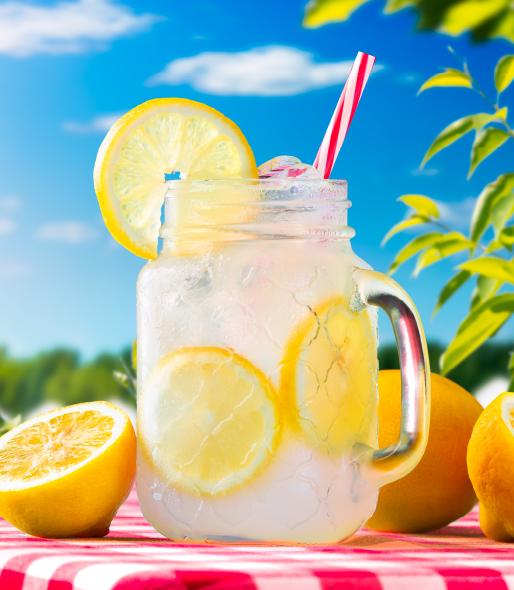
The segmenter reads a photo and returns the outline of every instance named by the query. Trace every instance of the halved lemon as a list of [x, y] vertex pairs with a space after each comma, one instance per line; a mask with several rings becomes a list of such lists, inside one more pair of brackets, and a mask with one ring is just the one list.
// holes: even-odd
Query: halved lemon
[[330, 454], [339, 454], [357, 444], [372, 445], [376, 436], [376, 412], [372, 411], [376, 404], [377, 393], [376, 388], [377, 360], [375, 338], [372, 325], [367, 311], [353, 311], [347, 299], [340, 297], [334, 297], [312, 310], [293, 332], [287, 343], [281, 364], [280, 393], [284, 398], [290, 422], [295, 430], [314, 447]]
[[144, 258], [152, 258], [156, 256], [162, 206], [166, 190], [165, 175], [178, 172], [182, 178], [202, 179], [257, 178], [257, 171], [254, 154], [238, 126], [216, 110], [196, 101], [178, 98], [151, 99], [129, 111], [114, 124], [102, 142], [95, 162], [94, 175], [95, 189], [106, 226], [116, 240], [133, 253]]
[[33, 535], [47, 537], [102, 536], [108, 532], [110, 523], [117, 509], [130, 492], [135, 472], [135, 433], [130, 421], [124, 411], [107, 402], [93, 402], [73, 405], [40, 415], [21, 424], [0, 438], [0, 515], [22, 531]]
[[146, 457], [165, 481], [172, 486], [202, 495], [215, 495], [227, 492], [243, 484], [256, 475], [270, 460], [278, 443], [281, 426], [276, 394], [266, 376], [249, 361], [231, 350], [213, 347], [178, 348], [160, 360], [148, 382], [143, 388], [138, 407], [138, 427], [141, 444]]
[[486, 536], [497, 541], [514, 541], [514, 504], [512, 500], [512, 492], [514, 477], [514, 391], [501, 393], [482, 412], [475, 424], [467, 448], [467, 466], [470, 479], [480, 504], [480, 526]]

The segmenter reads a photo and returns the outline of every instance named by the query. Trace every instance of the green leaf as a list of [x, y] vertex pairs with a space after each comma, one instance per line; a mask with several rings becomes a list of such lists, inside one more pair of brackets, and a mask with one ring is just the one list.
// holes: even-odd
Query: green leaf
[[414, 210], [420, 216], [438, 219], [440, 215], [437, 205], [433, 200], [426, 196], [417, 194], [406, 194], [399, 197], [398, 200]]
[[[496, 202], [504, 200], [513, 194], [514, 190], [514, 173], [510, 173], [499, 176], [495, 181], [488, 184], [483, 190], [477, 200], [472, 217], [470, 231], [472, 240], [477, 242], [492, 222], [492, 213]], [[505, 214], [505, 205], [508, 210], [508, 204], [504, 203], [496, 213], [497, 222], [500, 223]]]
[[459, 266], [460, 269], [468, 271], [474, 274], [482, 275], [486, 277], [500, 281], [514, 283], [514, 266], [511, 261], [507, 261], [501, 258], [490, 256], [485, 258], [485, 256], [466, 261]]
[[415, 4], [415, 0], [387, 0], [386, 7], [385, 5], [384, 12], [386, 14], [390, 14], [398, 11]]
[[505, 245], [500, 242], [500, 240], [495, 238], [488, 244], [484, 251], [485, 254], [490, 254], [498, 251], [504, 249]]
[[477, 284], [476, 289], [480, 300], [483, 301], [491, 297], [496, 294], [498, 290], [502, 287], [503, 281], [482, 275], [477, 276]]
[[455, 3], [445, 3], [445, 5], [450, 5], [445, 14], [440, 27], [441, 31], [453, 36], [457, 36], [465, 32], [478, 26], [492, 18], [504, 9], [506, 5], [506, 0], [465, 0]]
[[131, 366], [134, 372], [138, 371], [137, 370], [137, 340], [134, 340], [132, 344], [130, 362], [131, 360]]
[[443, 259], [460, 252], [471, 249], [473, 245], [467, 238], [458, 232], [452, 232], [446, 235], [424, 251], [418, 258], [414, 274], [416, 276], [425, 268]]
[[459, 271], [446, 283], [440, 292], [433, 313], [434, 316], [441, 308], [469, 279], [471, 275], [468, 271]]
[[507, 120], [508, 115], [508, 111], [509, 112], [507, 107], [502, 107], [504, 108], [499, 109], [495, 114], [497, 120], [499, 121], [503, 121]]
[[473, 309], [483, 301], [491, 297], [496, 294], [498, 290], [502, 287], [503, 281], [498, 280], [478, 274], [476, 286], [472, 295], [471, 304], [471, 309]]
[[514, 214], [514, 186], [512, 186], [510, 192], [507, 192], [495, 200], [492, 206], [491, 213], [491, 220], [496, 234], [498, 235], [504, 228]]
[[514, 80], [514, 55], [504, 55], [498, 62], [496, 66], [494, 75], [495, 79], [495, 85], [498, 92], [499, 93], [503, 92]]
[[510, 382], [508, 388], [509, 391], [514, 391], [514, 353], [513, 351], [510, 355], [508, 367], [511, 377]]
[[439, 232], [432, 232], [416, 237], [400, 250], [391, 264], [389, 271], [392, 275], [399, 266], [430, 245], [440, 238], [443, 234]]
[[369, 0], [310, 0], [306, 6], [304, 16], [303, 25], [308, 28], [316, 28], [329, 23], [341, 21], [346, 21], [353, 13], [356, 10]]
[[22, 418], [19, 414], [9, 419], [2, 416], [0, 420], [0, 436], [1, 436], [12, 429], [17, 426], [22, 422]]
[[382, 241], [382, 245], [388, 242], [391, 237], [409, 228], [426, 223], [429, 220], [425, 217], [421, 217], [416, 215], [402, 221], [397, 224], [390, 229], [385, 236]]
[[500, 329], [514, 312], [514, 293], [497, 295], [483, 302], [471, 311], [459, 327], [457, 333], [442, 356], [440, 362], [442, 374], [446, 374], [458, 365]]
[[124, 387], [127, 387], [129, 384], [129, 378], [126, 374], [126, 373], [119, 371], [113, 371], [113, 376], [114, 380]]
[[468, 179], [470, 178], [478, 165], [500, 147], [510, 138], [510, 134], [505, 130], [495, 127], [489, 127], [477, 132], [471, 151], [471, 162], [468, 174]]
[[501, 230], [501, 231], [498, 237], [499, 242], [505, 247], [510, 250], [511, 250], [514, 245], [514, 226], [510, 226]]
[[506, 5], [503, 11], [488, 23], [487, 26], [483, 27], [480, 35], [475, 35], [477, 40], [482, 40], [488, 38], [500, 37], [506, 39], [512, 43], [514, 43], [514, 8], [508, 4], [508, 0], [506, 0]]
[[469, 74], [463, 71], [451, 68], [446, 68], [443, 72], [436, 74], [425, 81], [419, 89], [418, 94], [430, 88], [439, 87], [461, 87], [472, 88], [472, 82]]
[[442, 130], [433, 142], [427, 151], [419, 168], [423, 168], [428, 161], [436, 154], [455, 142], [466, 134], [473, 130], [478, 130], [486, 124], [491, 121], [491, 115], [486, 113], [478, 113], [478, 114], [467, 116], [455, 121]]

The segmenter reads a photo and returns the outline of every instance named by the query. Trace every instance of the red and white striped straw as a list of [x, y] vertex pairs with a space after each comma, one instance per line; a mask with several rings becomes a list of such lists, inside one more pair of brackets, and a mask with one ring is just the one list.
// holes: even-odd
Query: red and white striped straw
[[313, 165], [322, 173], [323, 178], [329, 178], [334, 164], [345, 138], [359, 102], [375, 61], [375, 57], [369, 54], [358, 52], [337, 104]]

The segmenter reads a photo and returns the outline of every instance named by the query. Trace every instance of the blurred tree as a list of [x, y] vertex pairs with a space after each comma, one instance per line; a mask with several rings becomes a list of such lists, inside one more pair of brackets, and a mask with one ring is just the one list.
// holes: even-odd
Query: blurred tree
[[135, 405], [135, 398], [130, 388], [125, 387], [116, 380], [113, 373], [124, 371], [126, 362], [131, 356], [130, 349], [123, 351], [121, 355], [103, 354], [87, 363], [81, 363], [78, 353], [72, 350], [60, 349], [39, 354], [29, 359], [19, 359], [11, 357], [5, 348], [0, 348], [0, 424], [0, 435], [5, 421], [18, 415], [23, 417], [46, 402], [52, 402], [63, 405], [85, 401], [118, 399]]
[[66, 403], [77, 403], [83, 401], [92, 401], [110, 399], [116, 398], [130, 401], [125, 388], [115, 379], [114, 375], [115, 371], [119, 371], [121, 367], [121, 362], [119, 357], [113, 357], [112, 355], [102, 354], [90, 363], [79, 368], [72, 375], [69, 386]]
[[[63, 405], [96, 400], [120, 400], [135, 406], [135, 375], [131, 364], [132, 352], [129, 347], [119, 355], [103, 353], [88, 363], [81, 363], [79, 356], [75, 351], [63, 349], [42, 353], [28, 359], [18, 359], [11, 357], [5, 349], [0, 348], [0, 435], [44, 403], [51, 402]], [[509, 353], [509, 344], [490, 344], [484, 346], [448, 375], [468, 390], [473, 391], [492, 377], [506, 374], [506, 365]], [[398, 368], [398, 359], [396, 347], [391, 345], [382, 347], [379, 352], [381, 369]], [[437, 368], [439, 360], [445, 349], [439, 343], [429, 343], [430, 361], [433, 368]]]
[[[469, 32], [475, 40], [486, 40], [491, 38], [500, 37], [514, 43], [514, 5], [512, 0], [385, 0], [384, 14], [391, 14], [403, 9], [409, 8], [416, 11], [418, 15], [418, 27], [422, 30], [436, 30], [452, 36], [456, 36]], [[305, 9], [304, 26], [314, 28], [333, 22], [348, 20], [353, 12], [371, 0], [310, 0]]]
[[[493, 378], [500, 376], [508, 379], [509, 375], [507, 367], [512, 345], [507, 343], [488, 343], [467, 358], [464, 362], [448, 373], [447, 377], [459, 384], [467, 390], [473, 392]], [[395, 369], [399, 368], [398, 354], [396, 345], [392, 344], [381, 347], [379, 353], [380, 369]], [[438, 372], [440, 360], [446, 349], [444, 345], [437, 343], [429, 343], [429, 357], [432, 371]]]

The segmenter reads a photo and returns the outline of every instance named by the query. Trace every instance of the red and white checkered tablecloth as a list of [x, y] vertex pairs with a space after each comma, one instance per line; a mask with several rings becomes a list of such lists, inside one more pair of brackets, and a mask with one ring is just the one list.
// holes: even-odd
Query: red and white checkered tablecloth
[[173, 543], [155, 532], [141, 515], [136, 497], [133, 493], [120, 510], [112, 525], [109, 536], [103, 539], [79, 540], [51, 540], [28, 537], [0, 520], [0, 590], [132, 590], [136, 589], [153, 590], [311, 590], [346, 589], [373, 590], [514, 590], [514, 545], [488, 541], [481, 535], [475, 512], [436, 533], [425, 535], [378, 534], [364, 530], [341, 545], [315, 547], [240, 545], [190, 545]]

